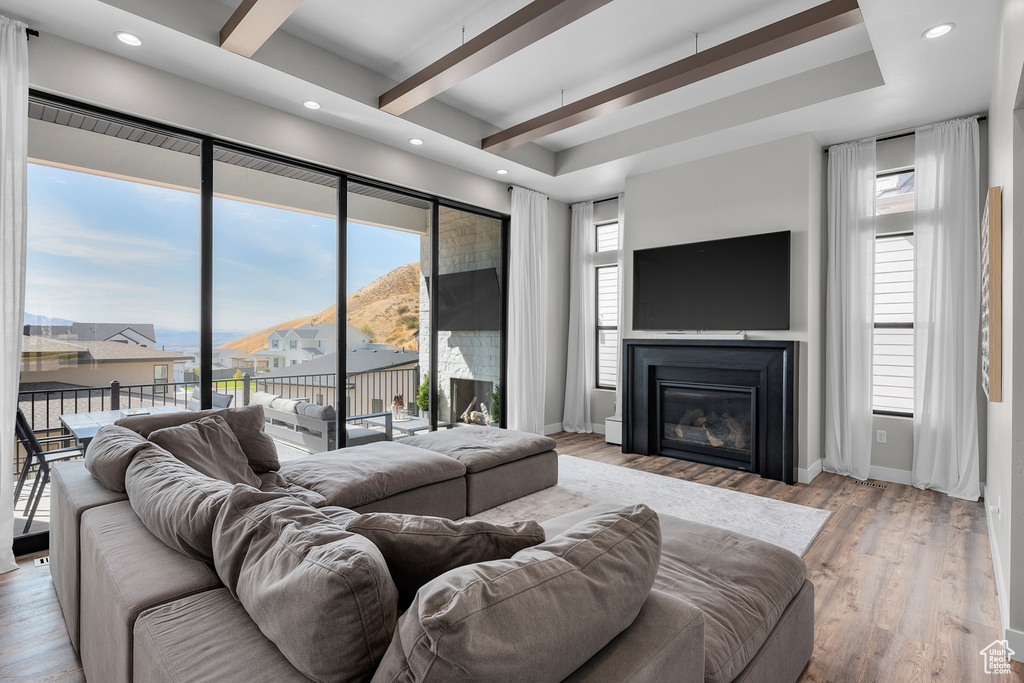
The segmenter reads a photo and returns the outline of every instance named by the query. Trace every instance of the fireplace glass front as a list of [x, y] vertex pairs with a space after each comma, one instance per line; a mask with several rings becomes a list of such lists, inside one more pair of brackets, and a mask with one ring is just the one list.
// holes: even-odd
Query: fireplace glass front
[[730, 466], [748, 469], [755, 451], [755, 393], [753, 388], [681, 383], [661, 383], [660, 417], [663, 424], [661, 450], [675, 450], [700, 453], [730, 461]]

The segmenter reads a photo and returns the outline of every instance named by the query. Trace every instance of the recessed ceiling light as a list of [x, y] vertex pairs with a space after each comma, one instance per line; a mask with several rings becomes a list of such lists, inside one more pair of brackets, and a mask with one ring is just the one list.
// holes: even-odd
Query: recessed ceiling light
[[131, 33], [123, 31], [119, 31], [114, 34], [119, 41], [130, 46], [139, 46], [142, 44], [142, 40], [137, 36]]
[[419, 138], [412, 138], [408, 140], [410, 144], [418, 146], [424, 144], [423, 140]]
[[313, 110], [317, 110], [321, 108], [321, 103], [311, 100], [307, 100], [303, 102], [303, 106], [309, 109]]
[[923, 33], [922, 37], [926, 39], [934, 39], [945, 35], [952, 31], [955, 26], [953, 23], [943, 23], [930, 28]]
[[509, 173], [510, 172], [506, 169], [499, 169], [495, 172], [499, 175], [505, 175]]

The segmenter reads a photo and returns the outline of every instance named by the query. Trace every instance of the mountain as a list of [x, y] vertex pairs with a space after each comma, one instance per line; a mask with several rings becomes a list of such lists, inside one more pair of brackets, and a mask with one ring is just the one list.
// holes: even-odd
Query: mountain
[[[170, 328], [155, 327], [156, 347], [168, 350], [198, 355], [200, 344], [200, 332], [193, 330], [181, 330]], [[214, 332], [213, 341], [214, 346], [230, 342], [246, 332], [236, 330], [225, 332]]]
[[[365, 333], [369, 333], [372, 343], [387, 343], [411, 350], [418, 350], [419, 310], [419, 263], [414, 262], [397, 268], [360, 289], [347, 299], [348, 322]], [[267, 348], [267, 337], [272, 331], [299, 327], [305, 324], [324, 324], [337, 322], [336, 306], [332, 305], [317, 314], [283, 322], [223, 344], [219, 348], [234, 348], [250, 353]]]
[[57, 325], [64, 326], [73, 324], [74, 321], [60, 318], [50, 318], [45, 316], [37, 315], [26, 312], [24, 315], [24, 325]]

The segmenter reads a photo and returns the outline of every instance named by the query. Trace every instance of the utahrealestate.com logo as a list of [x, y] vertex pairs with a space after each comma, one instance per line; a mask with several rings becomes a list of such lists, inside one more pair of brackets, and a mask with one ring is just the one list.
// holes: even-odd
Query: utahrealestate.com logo
[[984, 672], [987, 674], [1008, 674], [1012, 673], [1010, 658], [1016, 653], [1010, 649], [1006, 640], [998, 640], [985, 647], [980, 653], [984, 659]]

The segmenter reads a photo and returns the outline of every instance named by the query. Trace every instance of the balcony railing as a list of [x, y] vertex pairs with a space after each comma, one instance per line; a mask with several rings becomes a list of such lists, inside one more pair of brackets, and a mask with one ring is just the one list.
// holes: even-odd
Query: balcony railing
[[[49, 442], [46, 446], [53, 448], [70, 445], [73, 438], [60, 421], [61, 415], [162, 405], [175, 405], [186, 408], [197, 382], [174, 382], [137, 385], [122, 385], [114, 380], [108, 387], [33, 390], [19, 393], [19, 405], [38, 436], [66, 436], [68, 440]], [[349, 374], [346, 383], [346, 416], [368, 414], [387, 409], [396, 395], [403, 395], [406, 408], [413, 415], [418, 414], [415, 398], [420, 382], [419, 366], [408, 369]], [[233, 396], [231, 406], [248, 405], [253, 392], [262, 391], [290, 399], [304, 399], [313, 403], [339, 406], [336, 396], [334, 374], [312, 374], [303, 376], [269, 378], [244, 376], [239, 378], [213, 380], [213, 391]], [[26, 455], [19, 447], [15, 454], [15, 475], [19, 474]]]

